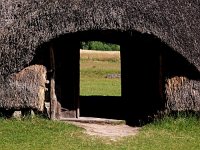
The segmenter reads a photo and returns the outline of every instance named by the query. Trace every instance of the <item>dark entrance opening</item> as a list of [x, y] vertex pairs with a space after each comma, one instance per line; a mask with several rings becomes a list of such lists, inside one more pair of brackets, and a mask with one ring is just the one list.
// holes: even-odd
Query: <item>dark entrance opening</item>
[[[95, 47], [100, 50], [81, 50], [80, 69], [80, 90], [80, 116], [83, 117], [87, 116], [88, 117], [108, 118], [111, 119], [119, 119], [122, 112], [117, 111], [122, 103], [121, 96], [121, 79], [120, 75], [121, 71], [120, 55], [120, 51], [106, 51], [106, 45], [108, 50], [108, 48], [115, 47], [111, 50], [115, 50], [116, 46], [120, 46], [109, 43], [97, 41], [83, 41], [86, 48], [90, 49]], [[88, 77], [90, 78], [88, 82]], [[87, 90], [83, 89], [86, 88]]]
[[128, 35], [123, 38], [121, 46], [122, 78], [122, 96], [125, 115], [126, 120], [127, 124], [135, 124], [140, 125], [149, 122], [153, 120], [155, 115], [164, 108], [164, 101], [165, 101], [163, 97], [164, 93], [164, 81], [162, 69], [162, 57], [161, 53], [162, 51], [162, 45], [161, 41], [153, 36], [147, 34], [133, 33], [132, 35]]
[[[151, 35], [143, 34], [133, 31], [124, 31], [126, 32], [109, 30], [92, 30], [90, 31], [85, 31], [67, 34], [61, 36], [53, 40], [39, 48], [40, 49], [39, 56], [45, 56], [43, 64], [49, 69], [49, 78], [53, 71], [55, 74], [55, 94], [60, 105], [60, 115], [64, 118], [78, 118], [81, 111], [81, 116], [85, 116], [103, 118], [108, 118], [124, 120], [129, 124], [139, 123], [142, 121], [149, 121], [153, 115], [164, 108], [164, 101], [163, 97], [164, 87], [162, 71], [162, 59], [161, 54], [162, 44], [160, 40]], [[101, 41], [120, 45], [121, 63], [121, 96], [100, 96], [96, 95], [92, 96], [80, 96], [80, 63], [79, 65], [80, 57], [80, 41], [92, 41]], [[53, 53], [55, 61], [55, 68], [52, 68], [49, 62], [51, 57], [40, 53], [47, 53], [50, 55], [49, 47], [53, 48]]]

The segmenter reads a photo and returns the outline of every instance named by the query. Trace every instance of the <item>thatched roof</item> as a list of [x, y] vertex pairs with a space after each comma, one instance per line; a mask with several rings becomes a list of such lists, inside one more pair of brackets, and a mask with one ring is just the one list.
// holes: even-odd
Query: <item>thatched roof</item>
[[154, 35], [160, 39], [176, 51], [183, 55], [188, 61], [196, 66], [200, 71], [200, 1], [198, 0], [139, 0], [33, 0], [1, 0], [0, 7], [0, 56], [1, 60], [0, 69], [0, 77], [5, 76], [13, 72], [21, 70], [25, 66], [29, 64], [34, 56], [36, 48], [42, 43], [66, 33], [79, 31], [92, 30], [103, 30], [110, 29], [122, 31], [133, 30]]

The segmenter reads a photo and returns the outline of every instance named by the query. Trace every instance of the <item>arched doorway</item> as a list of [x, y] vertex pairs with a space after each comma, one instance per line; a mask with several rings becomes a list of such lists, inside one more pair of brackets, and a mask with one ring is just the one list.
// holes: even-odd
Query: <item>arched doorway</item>
[[[163, 85], [162, 80], [160, 46], [158, 42], [159, 40], [152, 36], [145, 34], [143, 35], [134, 31], [121, 32], [109, 30], [103, 31], [87, 31], [67, 34], [53, 41], [55, 57], [55, 71], [56, 75], [55, 84], [56, 90], [55, 90], [57, 98], [61, 105], [61, 116], [65, 118], [74, 118], [78, 117], [82, 114], [87, 116], [88, 113], [91, 113], [89, 116], [104, 117], [130, 120], [128, 119], [145, 117], [154, 113], [160, 109], [163, 102], [161, 98], [163, 93], [162, 89]], [[93, 106], [89, 99], [90, 97], [80, 97], [79, 91], [80, 75], [80, 67], [79, 63], [80, 57], [80, 41], [87, 41], [90, 40], [95, 40], [113, 43], [121, 45], [121, 69], [122, 91], [122, 97], [94, 97], [92, 98], [100, 101], [95, 101]], [[99, 105], [95, 108], [95, 103]], [[101, 100], [103, 104], [100, 104]], [[89, 112], [89, 106], [91, 111]]]
[[[134, 31], [130, 31], [102, 30], [93, 30], [89, 31], [85, 31], [67, 34], [61, 36], [49, 42], [39, 49], [45, 49], [39, 52], [38, 55], [46, 58], [38, 58], [37, 61], [42, 59], [46, 62], [40, 62], [46, 65], [49, 71], [48, 76], [50, 81], [54, 73], [54, 83], [55, 83], [53, 92], [57, 99], [58, 103], [53, 111], [55, 116], [63, 118], [77, 118], [81, 116], [88, 116], [108, 118], [121, 119], [131, 122], [136, 120], [145, 119], [149, 119], [148, 117], [163, 109], [164, 105], [163, 92], [164, 94], [164, 83], [162, 72], [162, 59], [161, 55], [162, 45], [161, 41], [154, 36], [146, 34], [142, 34]], [[91, 97], [80, 97], [80, 41], [91, 41], [89, 40], [107, 42], [120, 45], [121, 65], [121, 96], [117, 97], [105, 97], [101, 96], [93, 97], [96, 101], [90, 101]], [[50, 85], [50, 93], [49, 94], [51, 99], [52, 86]], [[45, 53], [49, 53], [48, 57]]]

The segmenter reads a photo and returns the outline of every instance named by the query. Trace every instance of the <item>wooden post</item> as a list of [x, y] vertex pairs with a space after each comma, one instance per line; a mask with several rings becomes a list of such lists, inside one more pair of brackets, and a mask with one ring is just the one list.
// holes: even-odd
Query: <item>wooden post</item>
[[57, 98], [55, 92], [55, 60], [53, 47], [51, 45], [50, 50], [50, 64], [52, 72], [50, 79], [50, 117], [52, 120], [56, 120], [57, 119], [56, 115], [57, 109]]
[[59, 101], [57, 99], [57, 105], [56, 114], [56, 118], [59, 119], [60, 119], [61, 115], [61, 105]]
[[76, 50], [76, 56], [79, 58], [77, 58], [78, 60], [76, 61], [76, 65], [75, 67], [79, 68], [75, 70], [77, 71], [75, 72], [77, 76], [77, 80], [75, 80], [76, 87], [75, 92], [75, 99], [76, 103], [75, 101], [76, 107], [76, 118], [79, 118], [80, 116], [80, 98], [79, 100], [80, 93], [80, 41], [78, 41], [79, 48], [78, 46], [77, 49], [79, 50]]

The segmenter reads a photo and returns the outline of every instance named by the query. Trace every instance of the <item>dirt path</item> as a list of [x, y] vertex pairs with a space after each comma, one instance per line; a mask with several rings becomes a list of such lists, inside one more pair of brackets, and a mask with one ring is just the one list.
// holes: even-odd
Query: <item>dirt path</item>
[[73, 124], [77, 126], [81, 127], [85, 129], [85, 133], [90, 134], [88, 135], [94, 136], [105, 137], [110, 138], [110, 139], [115, 141], [121, 138], [122, 137], [129, 136], [133, 136], [137, 134], [138, 133], [140, 128], [138, 127], [131, 127], [127, 125], [121, 124], [123, 125], [119, 125], [103, 124], [96, 124], [84, 123], [74, 122]]

